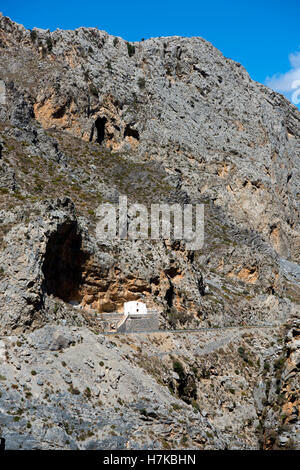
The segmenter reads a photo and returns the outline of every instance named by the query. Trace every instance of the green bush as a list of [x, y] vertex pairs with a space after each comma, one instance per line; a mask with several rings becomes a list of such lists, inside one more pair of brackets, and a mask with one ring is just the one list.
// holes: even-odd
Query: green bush
[[174, 373], [175, 372], [180, 376], [178, 377], [182, 377], [184, 374], [184, 369], [182, 365], [179, 361], [174, 361], [173, 366]]
[[46, 40], [46, 41], [48, 52], [51, 52], [53, 48], [53, 46], [52, 41], [50, 37], [49, 36]]
[[31, 30], [30, 33], [30, 37], [33, 42], [36, 40], [37, 36], [37, 34], [35, 30]]
[[249, 360], [249, 359], [244, 348], [243, 347], [239, 347], [238, 349], [238, 353], [242, 359], [246, 362], [250, 361]]
[[173, 410], [177, 411], [183, 408], [182, 407], [182, 406], [176, 403], [172, 403], [171, 405], [173, 409]]
[[96, 97], [98, 97], [98, 93], [97, 89], [94, 84], [90, 84], [89, 86], [89, 90], [92, 95]]
[[68, 390], [71, 394], [78, 395], [80, 394], [80, 391], [76, 388], [73, 387], [73, 385], [71, 385]]
[[129, 42], [125, 43], [127, 44], [127, 48], [129, 57], [132, 57], [135, 53], [135, 46], [129, 43]]
[[145, 82], [146, 84], [145, 79], [144, 77], [140, 77], [137, 82], [140, 89], [144, 89], [145, 87]]
[[188, 315], [183, 312], [179, 312], [175, 307], [171, 307], [170, 311], [168, 313], [168, 320], [172, 328], [176, 328], [177, 323], [178, 321], [181, 325], [185, 323], [188, 319]]
[[277, 360], [276, 360], [274, 364], [274, 368], [275, 370], [279, 370], [283, 368], [285, 361], [285, 357], [283, 356], [281, 357]]
[[200, 412], [200, 407], [198, 403], [194, 398], [191, 403], [193, 408], [198, 411]]

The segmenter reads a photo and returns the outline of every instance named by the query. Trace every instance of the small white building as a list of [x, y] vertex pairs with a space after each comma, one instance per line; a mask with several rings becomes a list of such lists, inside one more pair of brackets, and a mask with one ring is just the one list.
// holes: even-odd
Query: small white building
[[147, 307], [144, 303], [137, 301], [132, 301], [124, 303], [124, 316], [125, 316], [146, 315], [147, 313]]

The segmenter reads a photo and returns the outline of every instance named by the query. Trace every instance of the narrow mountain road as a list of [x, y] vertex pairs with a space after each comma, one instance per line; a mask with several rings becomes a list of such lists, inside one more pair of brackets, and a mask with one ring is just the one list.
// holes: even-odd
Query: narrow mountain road
[[155, 334], [159, 333], [166, 334], [176, 334], [204, 332], [215, 331], [215, 332], [227, 330], [246, 329], [254, 329], [261, 328], [259, 329], [270, 328], [278, 328], [282, 324], [266, 324], [262, 325], [251, 325], [219, 327], [209, 328], [187, 329], [165, 330], [142, 331], [130, 332], [126, 332], [122, 333], [115, 331], [100, 333], [106, 335], [128, 335], [135, 334], [133, 335], [140, 334]]

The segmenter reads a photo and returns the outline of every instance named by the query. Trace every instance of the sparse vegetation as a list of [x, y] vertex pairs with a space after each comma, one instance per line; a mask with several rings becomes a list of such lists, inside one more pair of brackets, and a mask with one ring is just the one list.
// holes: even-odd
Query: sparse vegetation
[[145, 87], [146, 82], [144, 77], [140, 77], [137, 82], [140, 89], [144, 89]]
[[70, 385], [70, 387], [68, 389], [69, 392], [74, 395], [79, 395], [80, 393], [80, 391], [72, 385]]
[[285, 356], [283, 356], [281, 357], [274, 362], [274, 368], [275, 372], [276, 370], [280, 370], [282, 369], [284, 365], [286, 360]]
[[132, 57], [135, 53], [135, 46], [128, 42], [125, 44], [127, 45], [127, 49], [129, 57]]
[[31, 30], [30, 33], [30, 37], [33, 42], [36, 40], [37, 36], [37, 32], [35, 30]]
[[49, 37], [47, 37], [46, 42], [48, 52], [51, 53], [53, 48], [53, 44], [51, 38]]
[[184, 369], [182, 365], [179, 361], [174, 361], [173, 365], [173, 369], [179, 376], [179, 377], [183, 375], [184, 375]]
[[90, 84], [89, 86], [89, 90], [92, 95], [96, 97], [98, 97], [98, 91], [94, 84]]

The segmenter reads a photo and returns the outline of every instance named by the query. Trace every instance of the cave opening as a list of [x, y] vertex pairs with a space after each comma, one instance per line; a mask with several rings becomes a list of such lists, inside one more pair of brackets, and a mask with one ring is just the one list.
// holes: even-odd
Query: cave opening
[[169, 308], [172, 308], [173, 304], [174, 290], [174, 288], [172, 284], [170, 284], [170, 286], [166, 292], [165, 297], [165, 299]]
[[104, 140], [105, 136], [105, 125], [107, 121], [106, 117], [98, 117], [95, 122], [95, 127], [97, 134], [96, 138], [96, 142], [100, 144], [101, 145]]
[[63, 118], [66, 112], [66, 105], [62, 105], [64, 106], [59, 107], [57, 110], [52, 113], [52, 118], [57, 119]]
[[130, 125], [126, 125], [124, 132], [124, 138], [127, 137], [132, 137], [137, 140], [139, 140], [139, 132], [135, 129], [133, 129]]
[[76, 223], [72, 222], [68, 222], [61, 225], [56, 232], [51, 235], [48, 241], [42, 270], [44, 275], [44, 291], [49, 295], [53, 295], [61, 299], [66, 302], [74, 301], [81, 302], [80, 287], [82, 283], [82, 276], [83, 268], [87, 260], [87, 254], [82, 251], [82, 238], [77, 229]]

